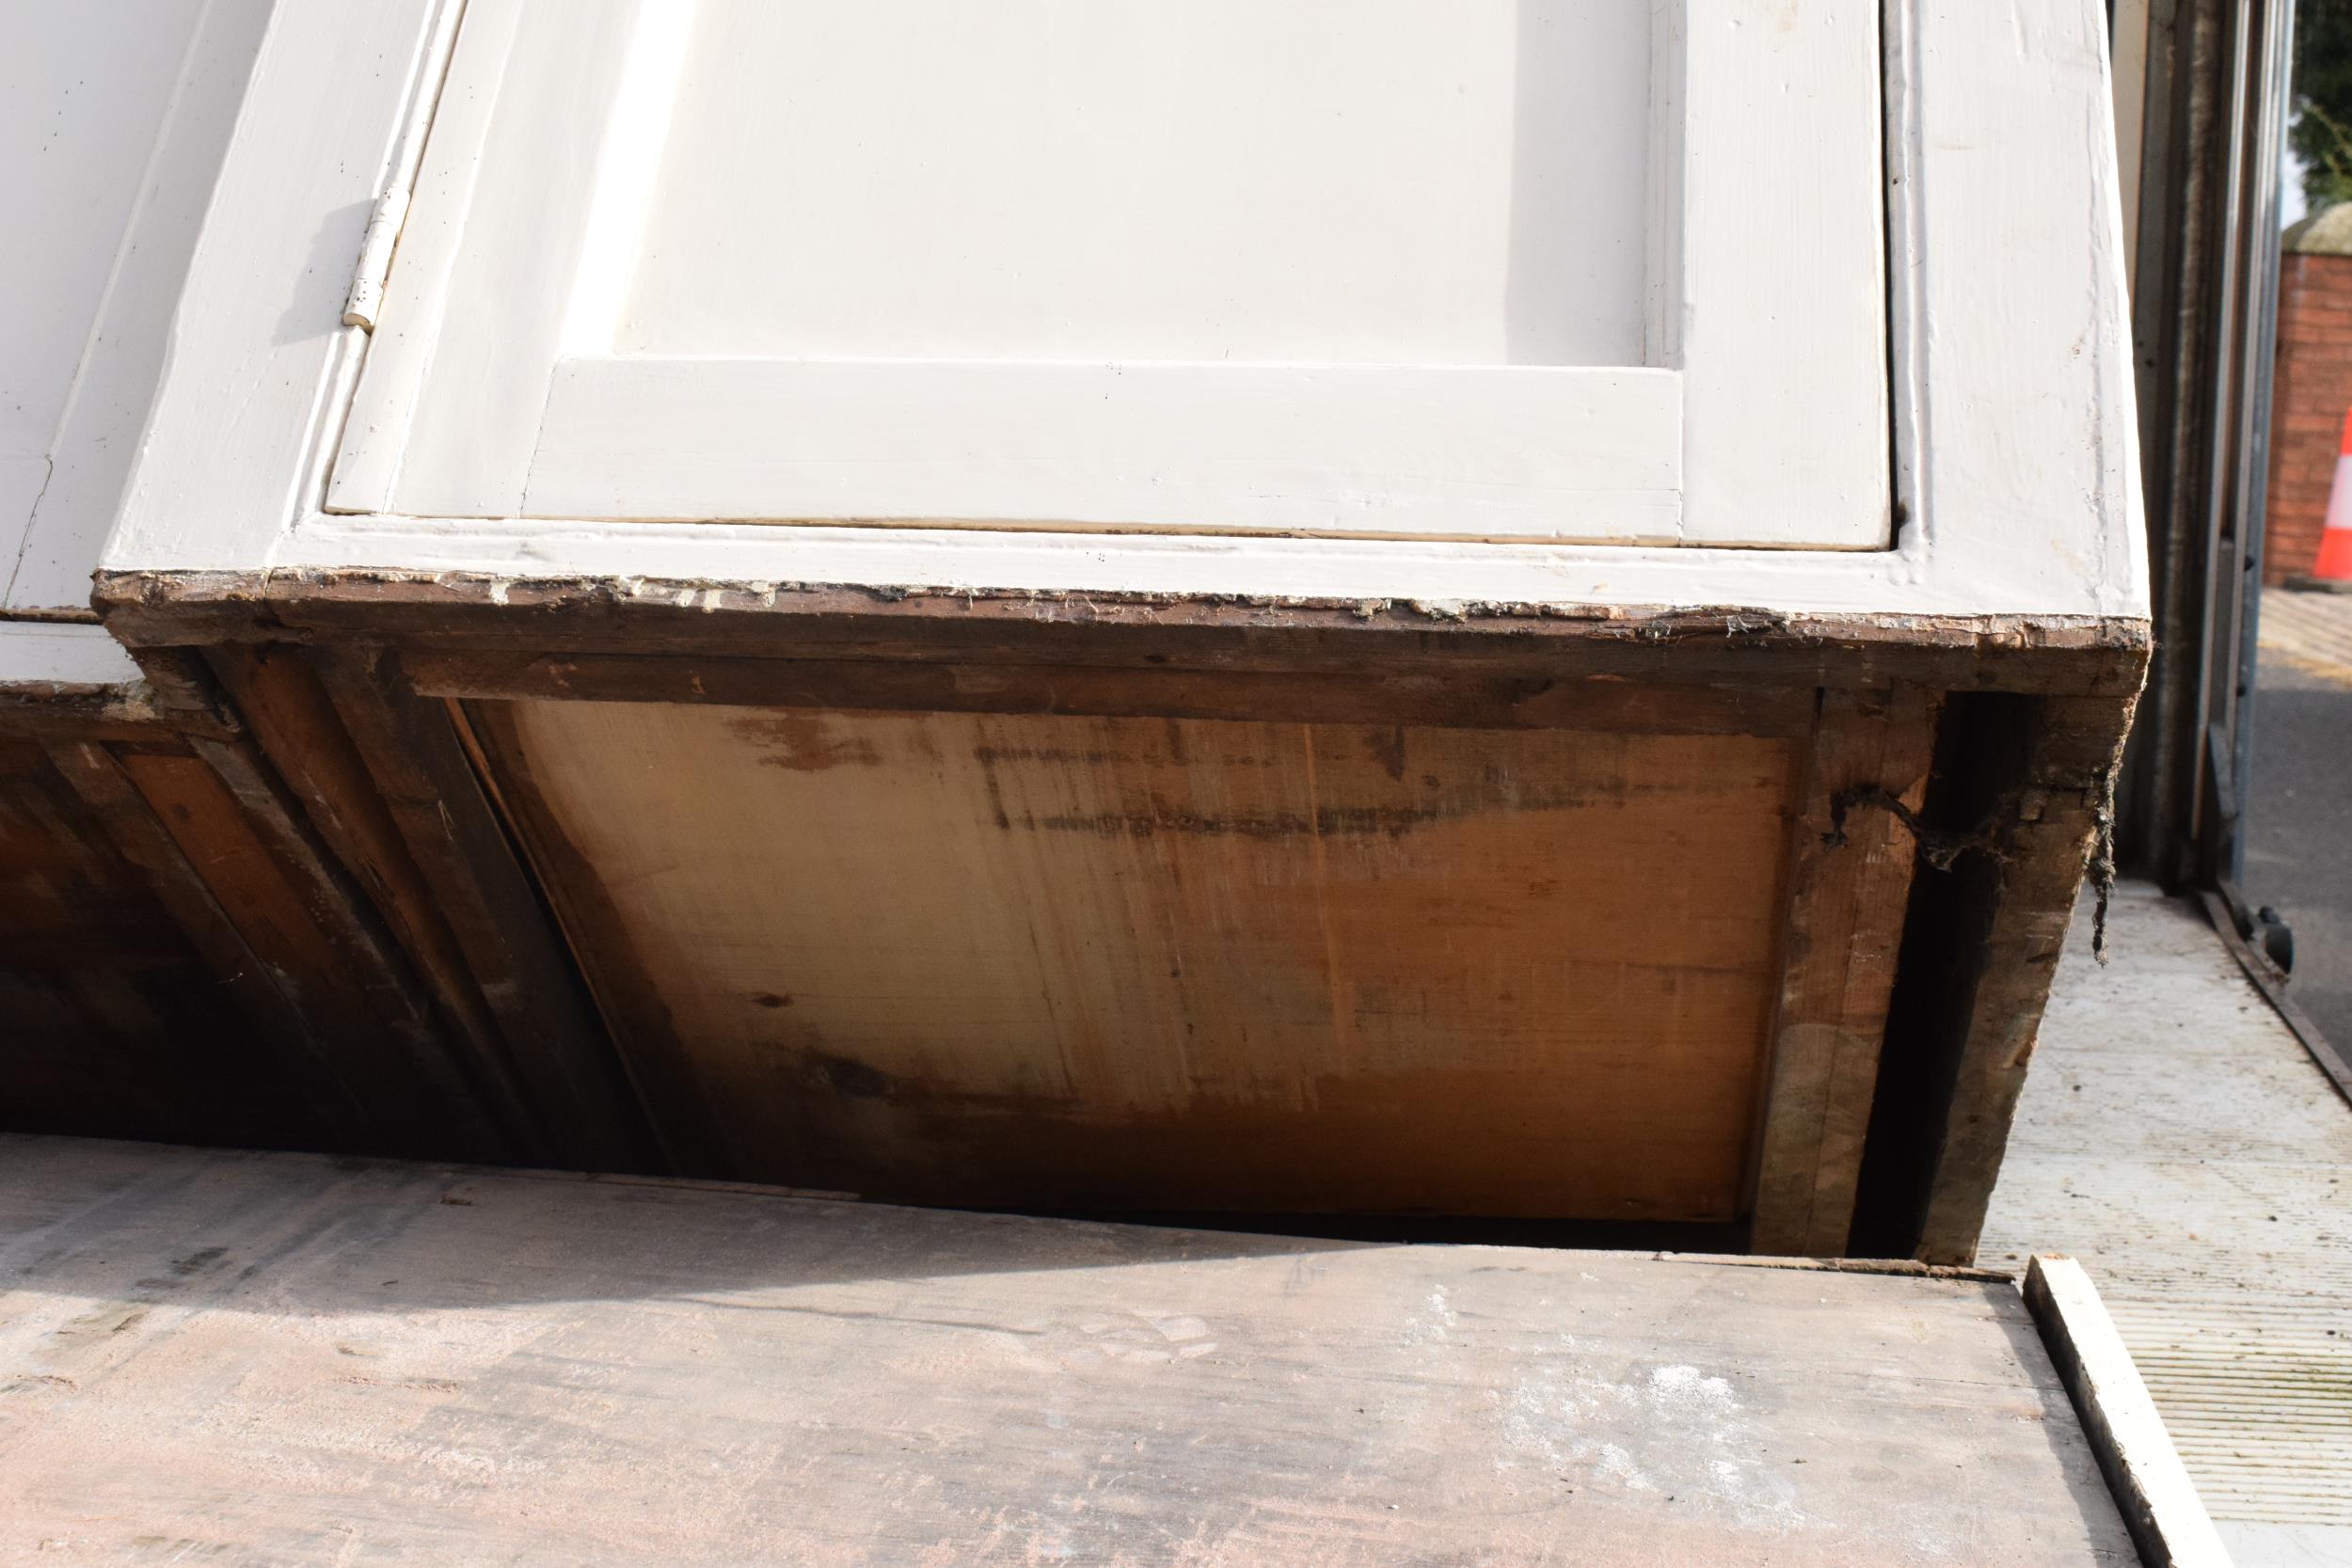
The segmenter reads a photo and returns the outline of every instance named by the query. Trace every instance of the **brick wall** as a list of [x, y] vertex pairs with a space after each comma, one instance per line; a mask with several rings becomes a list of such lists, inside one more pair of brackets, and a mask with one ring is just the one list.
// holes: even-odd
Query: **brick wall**
[[2352, 255], [2290, 253], [2282, 256], [2265, 545], [2265, 578], [2270, 584], [2311, 570], [2315, 559], [2347, 411], [2352, 409]]

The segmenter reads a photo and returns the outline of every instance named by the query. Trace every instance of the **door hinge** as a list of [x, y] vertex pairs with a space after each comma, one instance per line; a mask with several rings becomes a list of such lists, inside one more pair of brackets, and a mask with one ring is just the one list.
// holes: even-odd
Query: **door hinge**
[[366, 229], [342, 318], [343, 325], [373, 331], [380, 313], [393, 253], [410, 204], [410, 188], [403, 182], [385, 191], [374, 207]]
[[466, 0], [437, 0], [410, 98], [404, 110], [399, 136], [389, 160], [387, 182], [372, 212], [363, 238], [342, 318], [343, 325], [373, 332], [380, 317], [394, 251], [411, 204], [433, 117], [450, 68]]

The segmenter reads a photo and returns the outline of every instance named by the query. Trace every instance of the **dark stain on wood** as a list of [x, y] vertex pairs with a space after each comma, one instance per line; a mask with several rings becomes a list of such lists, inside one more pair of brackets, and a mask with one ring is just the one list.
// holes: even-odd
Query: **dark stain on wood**
[[841, 767], [876, 767], [882, 760], [871, 745], [827, 723], [820, 714], [779, 713], [736, 720], [738, 731], [763, 746], [762, 765], [800, 772], [817, 772]]

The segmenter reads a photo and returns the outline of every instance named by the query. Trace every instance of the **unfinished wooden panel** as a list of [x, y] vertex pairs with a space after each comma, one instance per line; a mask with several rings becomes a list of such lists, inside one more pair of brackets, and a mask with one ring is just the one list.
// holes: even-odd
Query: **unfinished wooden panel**
[[103, 819], [57, 770], [39, 742], [0, 736], [0, 1124], [10, 1128], [269, 1143], [315, 1140], [323, 1128], [273, 1055], [273, 1044], [243, 1011], [248, 991], [200, 949], [140, 868], [123, 857]]
[[1521, 1248], [1380, 1245], [826, 1203], [737, 1188], [0, 1140], [1, 1557], [66, 1566], [230, 1562], [354, 1568], [497, 1561], [519, 1568], [1183, 1565], [1186, 1568], [2119, 1568], [2139, 1560], [2023, 1301], [2008, 1282]]
[[1800, 744], [1781, 737], [526, 702], [469, 705], [492, 769], [681, 1168], [959, 1203], [1396, 1212], [1722, 1221], [1740, 1213], [1774, 977], [1782, 867]]

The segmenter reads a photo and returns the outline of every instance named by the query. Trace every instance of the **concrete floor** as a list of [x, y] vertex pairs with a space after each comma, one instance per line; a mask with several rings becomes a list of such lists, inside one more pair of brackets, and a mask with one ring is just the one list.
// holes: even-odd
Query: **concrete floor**
[[2130, 883], [2120, 891], [2110, 923], [2112, 961], [2103, 969], [2089, 958], [2089, 919], [2078, 916], [2046, 1016], [1979, 1258], [1989, 1267], [2020, 1270], [2031, 1251], [2070, 1252], [2092, 1274], [2239, 1568], [2352, 1568], [2352, 1111], [2190, 906]]

